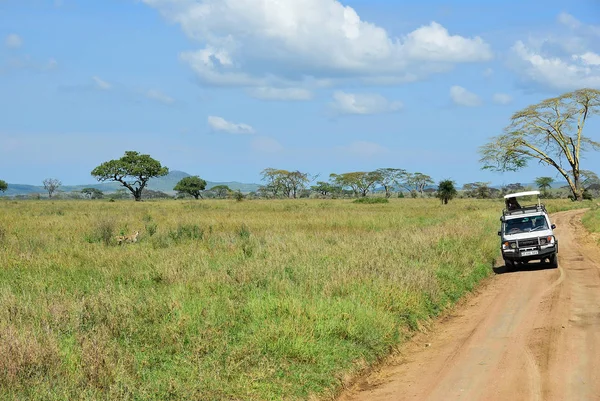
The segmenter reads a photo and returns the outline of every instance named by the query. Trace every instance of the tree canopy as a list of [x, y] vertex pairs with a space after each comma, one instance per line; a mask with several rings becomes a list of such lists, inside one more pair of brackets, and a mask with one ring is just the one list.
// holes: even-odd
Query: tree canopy
[[334, 184], [342, 188], [348, 187], [351, 188], [355, 195], [365, 197], [375, 184], [381, 180], [380, 172], [374, 171], [372, 172], [354, 172], [339, 174], [330, 174], [330, 178]]
[[91, 175], [97, 178], [98, 181], [114, 181], [120, 183], [131, 192], [134, 197], [135, 201], [140, 201], [142, 197], [142, 192], [150, 178], [167, 175], [169, 171], [167, 167], [163, 167], [160, 162], [152, 158], [146, 154], [141, 154], [136, 151], [126, 151], [124, 156], [120, 159], [107, 161], [92, 170]]
[[83, 188], [80, 192], [90, 199], [99, 199], [103, 198], [104, 194], [103, 192], [95, 188]]
[[0, 192], [4, 192], [8, 189], [8, 185], [4, 180], [0, 180]]
[[441, 200], [443, 204], [447, 204], [451, 200], [457, 195], [457, 191], [454, 184], [452, 180], [447, 179], [439, 182], [437, 192], [437, 197]]
[[199, 176], [189, 176], [183, 178], [175, 185], [174, 190], [180, 193], [188, 194], [192, 196], [196, 199], [202, 198], [202, 192], [206, 187], [207, 184], [205, 180], [200, 178]]
[[600, 149], [600, 144], [583, 134], [585, 125], [589, 117], [600, 112], [600, 89], [581, 89], [548, 99], [525, 108], [517, 112], [512, 116], [510, 125], [506, 127], [503, 134], [492, 138], [490, 142], [480, 148], [482, 168], [497, 171], [517, 171], [527, 166], [529, 162], [534, 161], [553, 167], [566, 179], [575, 200], [583, 199], [583, 188], [581, 180], [581, 154], [587, 151]]
[[43, 185], [49, 195], [49, 198], [52, 198], [53, 193], [62, 185], [61, 181], [57, 179], [51, 178], [47, 178], [43, 180]]
[[308, 173], [303, 173], [299, 171], [289, 171], [280, 169], [268, 168], [261, 171], [262, 180], [266, 182], [265, 187], [261, 188], [261, 192], [271, 193], [273, 196], [277, 196], [281, 195], [290, 198], [296, 198], [301, 191], [305, 189], [307, 185], [310, 181]]

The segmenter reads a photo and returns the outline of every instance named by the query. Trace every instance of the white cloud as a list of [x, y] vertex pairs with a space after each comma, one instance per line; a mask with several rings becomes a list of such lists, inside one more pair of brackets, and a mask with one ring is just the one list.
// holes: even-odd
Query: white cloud
[[209, 126], [216, 131], [220, 131], [235, 134], [252, 134], [256, 132], [250, 125], [244, 124], [239, 124], [230, 122], [221, 117], [215, 116], [208, 116], [208, 122]]
[[159, 91], [155, 90], [149, 90], [145, 92], [145, 96], [150, 99], [153, 100], [163, 103], [167, 104], [171, 104], [175, 102], [175, 100], [169, 96]]
[[22, 38], [19, 35], [15, 34], [8, 34], [5, 40], [5, 44], [8, 48], [12, 48], [14, 49], [18, 48], [22, 46], [23, 42]]
[[450, 95], [452, 100], [455, 104], [463, 106], [472, 107], [481, 106], [482, 102], [481, 98], [477, 95], [471, 92], [460, 86], [454, 86], [450, 87]]
[[530, 81], [559, 90], [572, 90], [585, 87], [595, 88], [600, 87], [600, 64], [595, 64], [598, 55], [594, 53], [588, 52], [582, 55], [573, 55], [569, 58], [563, 58], [556, 56], [544, 56], [540, 50], [537, 51], [530, 48], [521, 41], [519, 41], [513, 46], [512, 50], [518, 58], [519, 67], [523, 76]]
[[382, 146], [376, 143], [365, 141], [354, 141], [348, 145], [335, 148], [341, 153], [356, 156], [363, 158], [371, 158], [389, 153], [389, 150]]
[[493, 95], [493, 101], [496, 103], [504, 105], [511, 103], [513, 99], [512, 98], [510, 95], [502, 93], [497, 93]]
[[401, 102], [397, 101], [391, 102], [384, 97], [378, 94], [354, 94], [341, 91], [336, 91], [333, 95], [334, 102], [330, 103], [330, 105], [335, 112], [342, 114], [358, 114], [362, 115], [383, 113], [399, 111], [403, 105]]
[[600, 66], [600, 55], [592, 52], [587, 52], [581, 55], [574, 55], [572, 56], [573, 60], [579, 60], [585, 65]]
[[486, 68], [483, 72], [483, 76], [486, 77], [490, 77], [494, 74], [494, 70], [491, 68]]
[[256, 151], [266, 153], [277, 153], [281, 152], [285, 149], [279, 142], [272, 138], [260, 136], [253, 139], [251, 143], [251, 148]]
[[189, 37], [203, 44], [200, 50], [183, 52], [180, 56], [196, 73], [203, 82], [218, 85], [269, 87], [274, 86], [299, 86], [308, 79], [340, 80], [340, 76], [350, 79], [376, 80], [407, 82], [447, 69], [454, 63], [486, 61], [493, 57], [490, 46], [479, 37], [469, 38], [451, 34], [440, 24], [432, 22], [413, 31], [402, 37], [391, 37], [383, 28], [361, 19], [354, 9], [335, 0], [142, 0], [148, 5], [155, 8], [170, 21], [178, 23]]
[[249, 89], [249, 93], [252, 97], [263, 100], [281, 100], [285, 101], [289, 100], [296, 101], [303, 101], [312, 99], [312, 92], [309, 90], [301, 88], [285, 88], [263, 87]]
[[600, 88], [600, 26], [585, 24], [570, 14], [562, 13], [557, 18], [562, 27], [561, 31], [555, 35], [533, 35], [526, 41], [518, 40], [511, 49], [512, 57], [512, 67], [519, 72], [524, 80], [554, 90], [569, 91], [585, 87]]
[[95, 85], [96, 88], [102, 90], [108, 90], [112, 88], [112, 85], [109, 83], [103, 80], [97, 76], [93, 76], [92, 79], [94, 81]]

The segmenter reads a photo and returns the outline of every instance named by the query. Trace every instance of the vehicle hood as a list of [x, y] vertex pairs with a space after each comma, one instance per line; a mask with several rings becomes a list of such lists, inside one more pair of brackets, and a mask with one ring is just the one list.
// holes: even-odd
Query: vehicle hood
[[513, 234], [505, 234], [503, 235], [503, 239], [510, 241], [526, 239], [532, 238], [543, 237], [554, 235], [552, 229], [547, 229], [549, 230], [541, 230], [530, 232], [521, 233]]

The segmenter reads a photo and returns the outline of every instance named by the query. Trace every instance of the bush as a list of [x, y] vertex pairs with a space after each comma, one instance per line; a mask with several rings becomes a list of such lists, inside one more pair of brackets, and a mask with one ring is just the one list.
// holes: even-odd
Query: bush
[[354, 200], [353, 203], [366, 204], [376, 204], [389, 203], [389, 200], [386, 198], [374, 198], [362, 197], [364, 198], [359, 198]]
[[115, 225], [114, 221], [108, 220], [104, 220], [99, 222], [93, 232], [85, 236], [86, 241], [90, 243], [102, 242], [108, 246], [112, 241], [115, 229]]

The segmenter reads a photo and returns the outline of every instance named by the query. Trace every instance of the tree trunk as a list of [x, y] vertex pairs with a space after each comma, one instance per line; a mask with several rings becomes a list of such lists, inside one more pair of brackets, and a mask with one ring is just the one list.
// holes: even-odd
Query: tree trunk
[[572, 188], [573, 195], [575, 200], [578, 201], [582, 201], [583, 199], [583, 192], [581, 188], [580, 177], [579, 171], [576, 171], [574, 168], [573, 173], [573, 182], [574, 188]]

